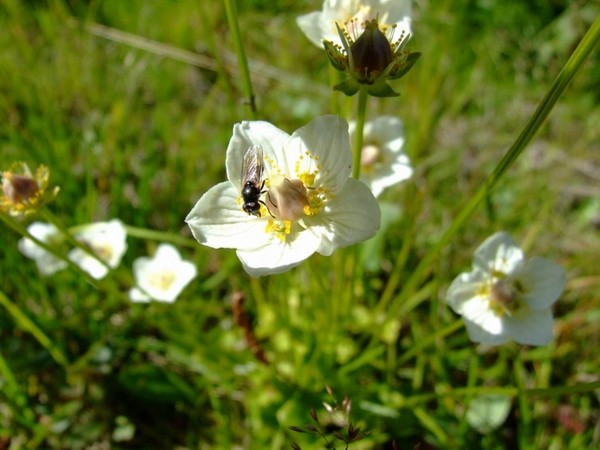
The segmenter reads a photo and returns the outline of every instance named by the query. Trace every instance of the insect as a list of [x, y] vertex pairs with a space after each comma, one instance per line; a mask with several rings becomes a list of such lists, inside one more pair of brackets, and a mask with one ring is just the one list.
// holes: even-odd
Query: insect
[[242, 209], [250, 215], [261, 216], [260, 209], [261, 203], [265, 204], [260, 200], [260, 196], [266, 191], [263, 190], [265, 182], [262, 178], [264, 168], [263, 153], [263, 148], [259, 145], [253, 145], [248, 148], [244, 155], [242, 163], [241, 186], [241, 195], [244, 201]]

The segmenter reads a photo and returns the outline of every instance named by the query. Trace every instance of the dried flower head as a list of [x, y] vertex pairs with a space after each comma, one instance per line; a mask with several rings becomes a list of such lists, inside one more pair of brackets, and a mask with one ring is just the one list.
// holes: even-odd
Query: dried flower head
[[0, 211], [7, 213], [12, 216], [22, 216], [36, 212], [42, 205], [49, 202], [57, 195], [60, 188], [56, 187], [48, 191], [49, 169], [43, 165], [38, 166], [34, 176], [25, 162], [16, 162], [7, 170], [2, 172], [2, 196], [0, 199]]

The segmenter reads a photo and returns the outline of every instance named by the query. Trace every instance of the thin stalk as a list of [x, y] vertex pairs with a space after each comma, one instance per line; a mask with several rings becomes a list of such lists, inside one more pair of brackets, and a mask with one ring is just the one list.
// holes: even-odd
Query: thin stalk
[[16, 305], [0, 290], [0, 303], [8, 312], [12, 316], [16, 323], [21, 329], [30, 333], [49, 353], [54, 360], [60, 365], [66, 368], [70, 364], [67, 358], [63, 353], [41, 329]]
[[234, 0], [224, 0], [224, 4], [229, 25], [235, 48], [239, 66], [243, 89], [247, 104], [250, 109], [251, 116], [253, 120], [257, 120], [258, 116], [250, 73], [247, 58], [245, 52], [238, 21], [238, 17], [235, 2]]
[[[600, 17], [598, 17], [583, 38], [556, 78], [550, 89], [517, 138], [493, 172], [481, 185], [474, 195], [466, 202], [453, 222], [440, 239], [419, 263], [405, 283], [402, 291], [394, 300], [392, 304], [393, 311], [409, 297], [431, 270], [432, 264], [442, 250], [465, 224], [485, 198], [489, 195], [493, 188], [521, 154], [527, 145], [540, 128], [560, 97], [592, 50], [600, 39]], [[392, 276], [392, 281], [398, 278]], [[418, 305], [413, 303], [413, 307]]]
[[368, 96], [367, 91], [361, 87], [360, 91], [359, 89], [355, 134], [354, 151], [353, 170], [352, 177], [359, 180], [361, 164], [361, 157], [363, 145], [363, 136]]
[[128, 236], [149, 240], [168, 242], [178, 245], [192, 248], [196, 248], [198, 245], [197, 241], [193, 239], [183, 237], [174, 233], [152, 230], [128, 225], [124, 225], [126, 231]]

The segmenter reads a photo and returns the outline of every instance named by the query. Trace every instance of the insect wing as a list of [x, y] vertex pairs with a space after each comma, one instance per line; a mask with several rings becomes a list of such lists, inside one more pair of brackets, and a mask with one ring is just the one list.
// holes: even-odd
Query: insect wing
[[255, 186], [261, 186], [264, 167], [263, 156], [263, 148], [259, 145], [253, 145], [247, 149], [244, 155], [242, 164], [241, 185], [243, 188], [247, 182], [251, 182]]

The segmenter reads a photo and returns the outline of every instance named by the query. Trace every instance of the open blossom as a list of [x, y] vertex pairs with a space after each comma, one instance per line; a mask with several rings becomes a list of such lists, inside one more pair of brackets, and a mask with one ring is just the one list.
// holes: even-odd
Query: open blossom
[[[80, 242], [88, 247], [97, 257], [92, 256], [80, 248], [75, 248], [69, 252], [68, 257], [72, 261], [91, 276], [96, 279], [104, 278], [108, 272], [107, 264], [110, 268], [116, 268], [119, 264], [127, 248], [126, 237], [126, 231], [121, 221], [116, 219], [106, 222], [99, 222], [88, 225], [75, 234], [75, 238]], [[100, 262], [97, 258], [105, 262], [106, 266]]]
[[175, 247], [169, 244], [160, 244], [153, 258], [145, 257], [138, 258], [134, 261], [133, 269], [137, 287], [131, 289], [129, 293], [130, 299], [135, 302], [146, 302], [152, 299], [170, 303], [174, 302], [182, 291], [197, 274], [197, 269], [192, 262], [183, 260]]
[[[38, 269], [42, 275], [47, 276], [64, 269], [67, 267], [67, 263], [41, 247], [32, 240], [28, 238], [21, 238], [18, 243], [18, 247], [22, 254], [34, 260]], [[32, 222], [27, 229], [30, 234], [42, 242], [49, 244], [62, 241], [59, 230], [52, 224], [40, 222]]]
[[378, 19], [379, 23], [390, 28], [394, 25], [399, 33], [404, 32], [407, 36], [410, 32], [411, 12], [411, 0], [324, 0], [321, 11], [309, 13], [298, 17], [297, 21], [298, 25], [312, 43], [321, 48], [323, 40], [330, 41], [337, 44], [342, 45], [335, 23], [344, 24], [349, 23], [361, 24], [371, 19]]
[[59, 188], [57, 187], [47, 191], [49, 176], [49, 169], [45, 166], [40, 164], [34, 175], [25, 162], [19, 162], [14, 164], [7, 170], [2, 172], [2, 190], [0, 198], [0, 212], [6, 212], [12, 216], [18, 216], [30, 214], [36, 211], [39, 207], [53, 199], [57, 195]]
[[452, 283], [447, 292], [447, 302], [455, 312], [463, 316], [471, 341], [487, 344], [501, 344], [512, 338], [519, 343], [529, 345], [546, 345], [552, 338], [553, 320], [551, 306], [560, 296], [565, 286], [566, 276], [562, 267], [551, 261], [537, 257], [525, 261], [523, 253], [506, 232], [500, 232], [491, 236], [475, 251], [472, 271], [458, 276]]
[[[373, 120], [366, 122], [363, 131], [363, 146], [361, 154], [361, 164], [360, 179], [370, 187], [375, 197], [379, 196], [385, 188], [392, 186], [406, 180], [412, 176], [413, 171], [408, 157], [404, 151], [405, 140], [402, 121], [398, 118], [393, 116], [379, 116]], [[352, 142], [356, 124], [352, 122], [348, 125]]]
[[[199, 243], [215, 248], [234, 248], [246, 271], [253, 276], [283, 272], [299, 264], [314, 253], [329, 255], [337, 248], [367, 239], [375, 234], [380, 224], [380, 209], [372, 193], [362, 182], [349, 178], [351, 171], [351, 154], [347, 121], [331, 115], [319, 117], [290, 135], [263, 121], [243, 122], [235, 125], [227, 151], [226, 164], [228, 181], [216, 185], [203, 195], [185, 219]], [[248, 214], [244, 209], [247, 205], [241, 195], [244, 156], [249, 148], [260, 148], [264, 166], [260, 196], [260, 211], [256, 214]]]

